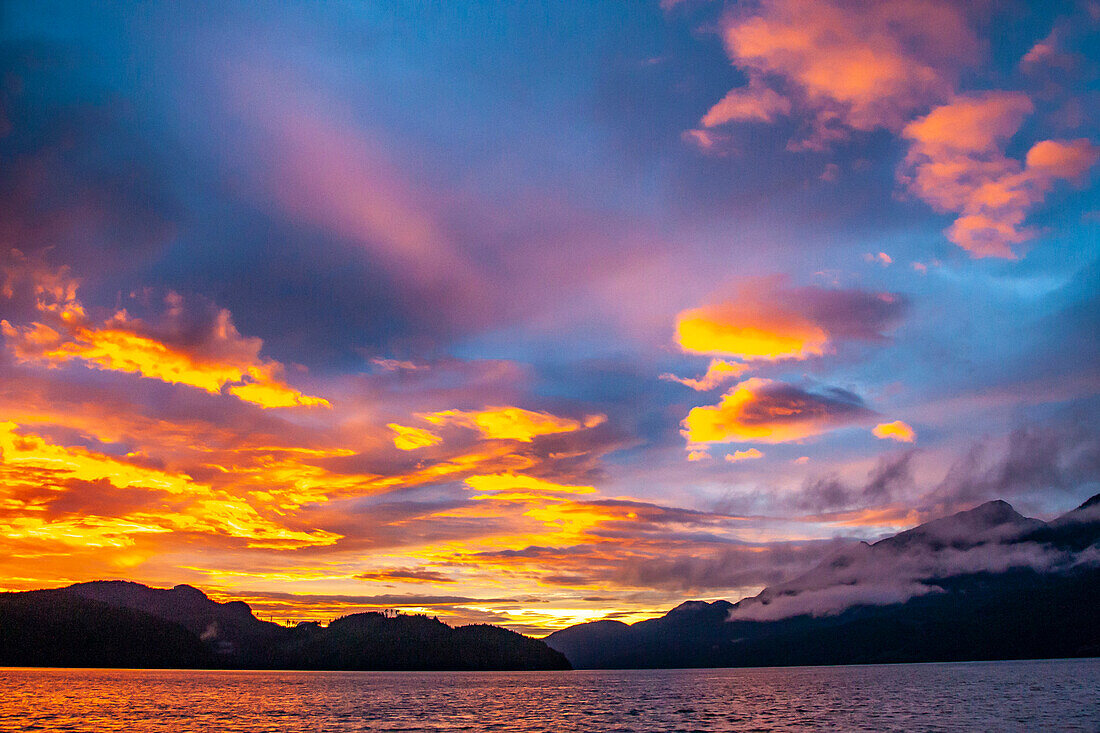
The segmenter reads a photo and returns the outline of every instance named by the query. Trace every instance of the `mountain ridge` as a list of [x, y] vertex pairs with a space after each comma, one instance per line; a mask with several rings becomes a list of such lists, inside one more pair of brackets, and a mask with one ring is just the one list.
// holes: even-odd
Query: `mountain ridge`
[[662, 616], [630, 625], [589, 622], [555, 632], [544, 639], [579, 668], [766, 666], [1078, 656], [1100, 655], [1100, 541], [1099, 494], [1050, 522], [1028, 519], [1000, 499], [926, 523], [871, 544], [857, 543], [828, 557], [810, 571], [734, 603], [686, 601]]
[[170, 589], [154, 588], [131, 581], [112, 580], [81, 583], [57, 589], [0, 594], [0, 666], [152, 667], [349, 670], [542, 670], [571, 668], [565, 657], [542, 642], [503, 628], [480, 624], [454, 627], [424, 615], [361, 613], [340, 617], [326, 627], [306, 622], [290, 628], [257, 619], [244, 601], [218, 603], [195, 587], [180, 584]]

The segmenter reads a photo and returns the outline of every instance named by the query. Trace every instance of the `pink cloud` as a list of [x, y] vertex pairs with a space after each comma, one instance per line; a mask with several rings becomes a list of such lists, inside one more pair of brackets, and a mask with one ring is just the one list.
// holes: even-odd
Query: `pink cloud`
[[764, 86], [759, 79], [753, 79], [748, 87], [734, 89], [729, 91], [724, 98], [714, 105], [701, 120], [702, 124], [708, 128], [724, 124], [731, 121], [749, 121], [772, 122], [777, 115], [786, 115], [791, 111], [790, 101]]
[[977, 257], [1016, 258], [1014, 247], [1032, 238], [1036, 233], [1023, 225], [1029, 211], [1042, 202], [1058, 180], [1081, 181], [1100, 156], [1100, 150], [1085, 138], [1071, 141], [1045, 140], [1034, 144], [1023, 162], [1006, 156], [1004, 149], [1034, 107], [1027, 95], [1017, 92], [987, 92], [959, 96], [906, 126], [902, 135], [913, 142], [898, 177], [912, 193], [931, 204], [936, 210], [960, 215], [946, 231], [948, 239]]
[[793, 0], [766, 0], [749, 11], [736, 12], [726, 17], [721, 34], [731, 61], [750, 75], [749, 86], [734, 90], [708, 113], [703, 124], [710, 126], [733, 120], [769, 120], [790, 110], [792, 102], [812, 116], [810, 137], [796, 146], [817, 148], [847, 136], [846, 129], [871, 130], [878, 128], [900, 129], [913, 112], [950, 96], [959, 70], [976, 60], [979, 45], [956, 4], [936, 1], [841, 3], [828, 0], [810, 3]]
[[[969, 25], [963, 4], [931, 0], [889, 0], [874, 2], [763, 0], [726, 15], [721, 31], [728, 56], [748, 77], [748, 84], [731, 90], [702, 117], [701, 128], [684, 134], [705, 150], [714, 149], [714, 128], [731, 122], [772, 122], [780, 115], [798, 114], [809, 129], [803, 138], [790, 141], [790, 150], [822, 150], [856, 132], [883, 129], [902, 134], [912, 144], [897, 177], [909, 191], [941, 212], [958, 214], [945, 233], [948, 239], [975, 257], [1016, 258], [1016, 248], [1037, 234], [1024, 224], [1031, 209], [1043, 202], [1057, 180], [1081, 181], [1098, 158], [1098, 149], [1085, 139], [1069, 141], [1043, 140], [1034, 146], [1024, 162], [1006, 156], [1004, 148], [1033, 109], [1032, 99], [1023, 92], [993, 91], [967, 94], [958, 92], [958, 76], [980, 60], [980, 45]], [[1021, 62], [1025, 69], [1063, 57], [1056, 31], [1033, 47]]]
[[473, 277], [468, 266], [459, 256], [435, 213], [441, 203], [421, 186], [415, 186], [408, 171], [400, 169], [387, 145], [360, 129], [333, 101], [320, 99], [296, 79], [275, 76], [250, 68], [237, 70], [230, 93], [237, 110], [256, 131], [268, 155], [260, 159], [262, 175], [255, 183], [260, 195], [272, 200], [288, 215], [358, 243], [410, 282], [427, 284]]
[[727, 462], [734, 463], [749, 460], [759, 459], [764, 457], [764, 453], [758, 449], [754, 448], [750, 448], [746, 450], [738, 450], [732, 453], [726, 454], [725, 459]]

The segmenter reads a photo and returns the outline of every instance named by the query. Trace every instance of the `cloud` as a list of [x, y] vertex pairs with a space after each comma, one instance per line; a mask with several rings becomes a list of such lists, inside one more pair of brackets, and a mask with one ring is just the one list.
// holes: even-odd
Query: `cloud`
[[1055, 179], [1061, 179], [1080, 182], [1100, 158], [1100, 148], [1095, 147], [1086, 137], [1068, 141], [1046, 140], [1037, 143], [1027, 152], [1025, 160], [1026, 168], [1040, 175]]
[[[976, 257], [1015, 258], [1015, 248], [1037, 234], [1023, 224], [1030, 210], [1041, 203], [1058, 180], [1080, 181], [1100, 157], [1100, 150], [1087, 139], [1038, 141], [1022, 163], [1005, 155], [1005, 146], [1035, 107], [1029, 94], [1017, 91], [961, 92], [958, 77], [981, 59], [980, 46], [960, 4], [937, 0], [886, 0], [879, 2], [764, 0], [728, 13], [721, 27], [728, 58], [747, 75], [747, 85], [733, 89], [704, 115], [696, 142], [710, 149], [712, 128], [739, 122], [773, 122], [779, 115], [800, 114], [807, 119], [808, 133], [788, 145], [793, 150], [821, 150], [848, 138], [853, 131], [888, 130], [911, 142], [897, 176], [909, 192], [941, 211], [959, 215], [945, 233], [949, 240]], [[1072, 33], [1065, 22], [1023, 56], [1023, 69], [1057, 66], [1072, 70], [1075, 58], [1059, 51], [1058, 35]]]
[[683, 311], [677, 316], [675, 340], [683, 351], [755, 361], [800, 360], [829, 353], [838, 341], [884, 341], [885, 333], [895, 327], [907, 310], [908, 302], [904, 297], [891, 293], [809, 287], [791, 288], [780, 278], [761, 278], [743, 284], [732, 297], [717, 303]]
[[[298, 531], [266, 518], [245, 501], [181, 473], [146, 466], [140, 455], [114, 457], [79, 447], [59, 445], [31, 432], [17, 432], [18, 426], [11, 421], [0, 423], [0, 477], [5, 488], [0, 513], [6, 543], [59, 543], [84, 547], [130, 547], [142, 534], [199, 533], [245, 539], [251, 548], [279, 548], [334, 544], [339, 536], [319, 529]], [[144, 501], [139, 492], [130, 492], [133, 503], [129, 507], [111, 506], [114, 516], [103, 516], [102, 510], [86, 504], [60, 516], [44, 509], [59, 499], [93, 486], [92, 500], [96, 493], [109, 500], [111, 491], [143, 489], [154, 493]], [[47, 495], [25, 501], [18, 498], [20, 487], [48, 487]]]
[[680, 137], [684, 142], [695, 147], [702, 153], [717, 157], [723, 157], [729, 155], [735, 149], [731, 143], [732, 139], [730, 135], [715, 130], [699, 129], [691, 129], [683, 132]]
[[792, 385], [761, 378], [750, 378], [725, 394], [717, 405], [693, 408], [682, 422], [681, 432], [690, 444], [741, 442], [779, 443], [803, 440], [842, 426], [865, 419], [873, 414], [858, 396], [842, 389], [828, 388], [818, 391], [808, 391]]
[[435, 216], [433, 203], [394, 162], [383, 144], [354, 123], [353, 118], [331, 101], [321, 98], [317, 89], [288, 73], [277, 74], [258, 64], [250, 66], [240, 65], [221, 77], [226, 81], [225, 98], [256, 136], [257, 153], [250, 163], [256, 195], [274, 202], [287, 215], [357, 243], [393, 270], [392, 274], [420, 285], [446, 283], [452, 288], [465, 288], [477, 278], [456, 251], [448, 233]]
[[766, 0], [729, 13], [723, 23], [722, 36], [730, 60], [748, 75], [749, 85], [733, 90], [705, 115], [703, 125], [742, 120], [769, 121], [794, 109], [809, 115], [810, 133], [792, 146], [817, 150], [848, 136], [848, 130], [900, 129], [912, 113], [951, 95], [959, 71], [977, 60], [979, 45], [956, 4], [931, 0], [871, 2], [801, 2], [797, 0]]
[[1026, 72], [1034, 74], [1042, 70], [1058, 69], [1071, 70], [1077, 65], [1077, 60], [1074, 55], [1065, 51], [1060, 36], [1064, 35], [1064, 28], [1056, 28], [1044, 38], [1036, 42], [1020, 60], [1020, 67]]
[[747, 121], [770, 122], [778, 115], [785, 115], [790, 112], [791, 106], [789, 101], [772, 90], [765, 87], [759, 78], [753, 77], [748, 87], [730, 90], [725, 97], [713, 106], [701, 120], [703, 127], [710, 128], [733, 121], [743, 122]]
[[1029, 97], [1023, 93], [995, 91], [957, 96], [906, 126], [902, 135], [912, 143], [898, 178], [914, 194], [940, 211], [960, 214], [946, 233], [950, 240], [976, 257], [1016, 258], [1014, 247], [1034, 237], [1036, 233], [1023, 225], [1029, 210], [1042, 202], [1058, 180], [1081, 181], [1100, 156], [1100, 150], [1085, 138], [1070, 141], [1046, 140], [1036, 143], [1027, 153], [1024, 163], [1006, 156], [1005, 147], [1034, 107]]
[[360, 580], [390, 582], [413, 583], [456, 583], [455, 579], [438, 571], [421, 568], [398, 568], [380, 571], [361, 573], [354, 576]]
[[943, 478], [922, 500], [926, 507], [940, 509], [983, 500], [1031, 495], [1067, 494], [1076, 497], [1084, 493], [1095, 493], [1100, 481], [1100, 443], [1093, 428], [1086, 423], [1069, 420], [1036, 424], [1014, 430], [1005, 438], [977, 441], [948, 467]]
[[608, 569], [610, 577], [604, 582], [644, 588], [665, 588], [682, 593], [705, 593], [742, 594], [775, 583], [808, 570], [825, 554], [829, 554], [852, 543], [844, 540], [818, 540], [802, 542], [778, 542], [766, 545], [753, 544], [729, 545], [704, 552], [671, 555], [666, 553], [646, 558], [625, 557], [617, 567]]
[[914, 597], [942, 591], [943, 581], [952, 577], [982, 573], [1003, 573], [1011, 569], [1027, 568], [1047, 572], [1067, 569], [1084, 562], [1095, 563], [1095, 558], [1086, 553], [1064, 551], [1036, 541], [1026, 541], [1027, 533], [1044, 525], [1040, 521], [1020, 517], [1004, 502], [993, 502], [962, 513], [936, 520], [871, 545], [863, 543], [842, 549], [802, 576], [767, 589], [756, 597], [742, 601], [731, 611], [730, 620], [770, 621], [802, 615], [822, 616], [835, 615], [855, 606], [903, 603]]
[[888, 439], [900, 442], [913, 443], [916, 438], [916, 434], [913, 428], [905, 422], [899, 420], [887, 423], [881, 423], [877, 425], [872, 429], [872, 433], [876, 438], [883, 439]]
[[746, 450], [738, 450], [724, 457], [727, 462], [734, 463], [749, 460], [764, 458], [764, 453], [754, 447]]
[[409, 371], [416, 371], [428, 368], [427, 366], [417, 364], [413, 362], [405, 360], [399, 360], [376, 357], [371, 359], [371, 363], [376, 365], [386, 371], [398, 371], [402, 370]]
[[852, 523], [856, 521], [867, 524], [882, 524], [884, 519], [896, 524], [909, 516], [909, 506], [899, 513], [892, 502], [901, 498], [914, 487], [913, 462], [916, 451], [909, 450], [902, 453], [881, 457], [858, 486], [853, 486], [834, 475], [817, 476], [807, 480], [800, 490], [784, 498], [786, 510], [824, 512], [860, 507], [855, 515], [849, 513], [842, 517], [818, 517], [823, 520]]
[[682, 378], [670, 373], [661, 374], [659, 378], [665, 381], [677, 382], [698, 391], [711, 391], [730, 379], [735, 379], [750, 369], [748, 365], [728, 361], [720, 359], [712, 359], [705, 374], [698, 379], [688, 378]]
[[677, 318], [675, 341], [687, 352], [712, 355], [721, 354], [751, 361], [755, 360], [772, 361], [783, 359], [803, 359], [813, 355], [823, 355], [828, 340], [826, 332], [805, 319], [776, 309], [773, 313], [744, 312], [736, 304], [723, 304], [693, 309], [680, 313]]
[[408, 451], [439, 444], [443, 441], [441, 437], [427, 430], [413, 427], [404, 426], [394, 423], [390, 423], [386, 425], [395, 433], [393, 441], [396, 448]]
[[[74, 361], [98, 370], [130, 373], [172, 384], [186, 385], [214, 394], [228, 393], [244, 401], [268, 408], [330, 406], [327, 400], [300, 392], [282, 381], [283, 364], [260, 357], [261, 339], [242, 337], [227, 310], [209, 308], [189, 313], [181, 296], [172, 292], [165, 296], [156, 322], [144, 321], [122, 308], [101, 322], [90, 317], [76, 296], [78, 283], [62, 270], [33, 283], [39, 320], [21, 327], [0, 319], [0, 329], [9, 350], [18, 361], [55, 368]], [[3, 294], [13, 294], [15, 277], [9, 269]]]
[[536, 437], [596, 427], [607, 420], [604, 415], [588, 415], [582, 420], [559, 417], [546, 412], [533, 411], [511, 406], [498, 406], [475, 411], [450, 410], [417, 415], [422, 419], [434, 425], [457, 425], [478, 430], [486, 440], [511, 440], [530, 443]]
[[566, 485], [530, 476], [505, 473], [504, 474], [476, 475], [467, 477], [464, 482], [473, 490], [483, 492], [499, 492], [476, 498], [485, 498], [513, 500], [518, 498], [525, 500], [535, 497], [547, 497], [565, 494], [589, 494], [597, 492], [594, 486], [586, 486]]

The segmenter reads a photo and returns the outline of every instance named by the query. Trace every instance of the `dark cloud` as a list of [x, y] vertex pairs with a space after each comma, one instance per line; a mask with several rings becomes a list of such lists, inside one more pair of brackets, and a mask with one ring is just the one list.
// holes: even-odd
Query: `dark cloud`
[[910, 450], [898, 454], [882, 456], [861, 485], [853, 485], [834, 475], [811, 477], [798, 492], [787, 500], [791, 509], [802, 512], [820, 512], [878, 505], [891, 501], [911, 491], [913, 487], [912, 464], [916, 451]]
[[692, 408], [683, 422], [683, 434], [689, 443], [759, 442], [778, 443], [800, 440], [826, 432], [831, 429], [869, 418], [876, 414], [867, 407], [859, 395], [841, 388], [829, 386], [806, 388], [787, 383], [754, 377], [740, 383], [726, 394], [717, 405]]
[[986, 440], [977, 442], [949, 468], [943, 480], [925, 497], [925, 501], [934, 506], [952, 506], [984, 499], [1024, 497], [1034, 500], [1048, 499], [1064, 496], [1080, 499], [1095, 493], [1100, 481], [1100, 440], [1091, 421], [1072, 419], [1067, 421], [1049, 422], [1019, 428], [1011, 432], [1005, 441]]
[[503, 597], [489, 598], [480, 598], [446, 595], [408, 594], [351, 595], [339, 594], [299, 594], [271, 591], [256, 591], [246, 594], [250, 597], [282, 601], [303, 605], [324, 604], [339, 604], [353, 606], [388, 607], [450, 606], [468, 604], [490, 603], [511, 604], [524, 602], [524, 599]]
[[104, 80], [92, 78], [102, 67], [83, 50], [32, 41], [0, 38], [0, 60], [4, 69], [4, 113], [8, 129], [0, 141], [0, 241], [34, 255], [50, 249], [58, 260], [84, 272], [101, 276], [151, 261], [172, 239], [179, 210], [164, 171], [181, 166], [165, 154], [169, 148], [135, 132], [143, 126], [135, 110], [104, 87]]
[[748, 545], [740, 547], [727, 547], [716, 551], [634, 560], [626, 559], [613, 570], [611, 578], [615, 583], [633, 587], [646, 587], [659, 588], [685, 593], [719, 593], [730, 594], [777, 583], [810, 568], [825, 555], [852, 543], [846, 540], [825, 540], [808, 542], [779, 542], [768, 545]]
[[455, 579], [437, 571], [421, 568], [397, 568], [381, 571], [357, 574], [356, 578], [361, 580], [374, 581], [409, 582], [448, 583], [455, 583]]
[[902, 321], [909, 309], [908, 297], [899, 294], [851, 289], [829, 289], [817, 287], [797, 288], [779, 297], [793, 299], [794, 307], [819, 325], [835, 340], [885, 341], [889, 333]]

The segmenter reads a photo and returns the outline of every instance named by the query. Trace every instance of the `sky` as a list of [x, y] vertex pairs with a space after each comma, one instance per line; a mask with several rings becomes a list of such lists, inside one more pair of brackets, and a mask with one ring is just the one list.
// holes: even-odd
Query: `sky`
[[323, 620], [379, 607], [429, 613], [451, 623], [491, 622], [536, 635], [594, 618], [644, 619], [689, 599], [739, 599], [798, 574], [847, 541], [872, 540], [998, 498], [1031, 517], [1052, 518], [1100, 490], [1100, 2], [913, 0], [555, 2], [91, 3], [10, 0], [0, 5], [0, 590], [26, 590], [103, 578], [198, 586], [218, 600], [244, 599], [264, 618]]

